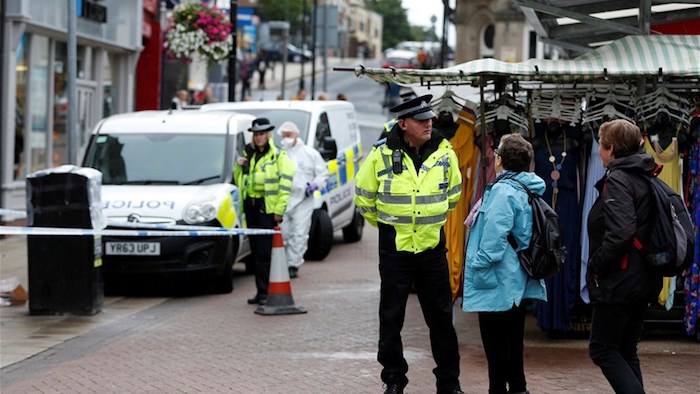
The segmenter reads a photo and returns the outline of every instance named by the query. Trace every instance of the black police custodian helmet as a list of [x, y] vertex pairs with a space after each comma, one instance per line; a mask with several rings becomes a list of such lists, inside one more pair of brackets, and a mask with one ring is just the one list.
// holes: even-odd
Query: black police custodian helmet
[[396, 117], [399, 119], [403, 119], [411, 117], [417, 120], [423, 120], [435, 118], [436, 114], [432, 110], [430, 106], [430, 102], [433, 96], [429, 94], [427, 95], [421, 96], [404, 102], [390, 109], [390, 111], [396, 113]]
[[258, 118], [253, 120], [252, 125], [248, 130], [248, 131], [253, 132], [265, 132], [270, 131], [274, 129], [274, 127], [267, 118]]

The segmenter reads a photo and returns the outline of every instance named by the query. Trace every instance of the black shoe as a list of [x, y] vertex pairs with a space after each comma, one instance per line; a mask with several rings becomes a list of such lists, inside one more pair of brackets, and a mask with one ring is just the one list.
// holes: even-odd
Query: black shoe
[[289, 277], [292, 278], [296, 278], [298, 275], [298, 268], [293, 266], [292, 266], [288, 268], [289, 273]]
[[248, 299], [247, 302], [249, 304], [256, 304], [265, 305], [267, 302], [267, 297], [258, 295], [257, 295], [252, 298]]
[[386, 389], [383, 394], [403, 394], [403, 388], [400, 384], [396, 383], [389, 383], [391, 384], [387, 384]]

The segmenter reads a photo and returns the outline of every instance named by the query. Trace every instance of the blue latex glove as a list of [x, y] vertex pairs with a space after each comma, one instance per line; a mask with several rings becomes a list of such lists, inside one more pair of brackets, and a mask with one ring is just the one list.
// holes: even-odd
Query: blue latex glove
[[312, 184], [307, 184], [306, 193], [308, 196], [313, 195], [314, 192], [319, 189], [319, 186], [314, 183], [310, 183]]

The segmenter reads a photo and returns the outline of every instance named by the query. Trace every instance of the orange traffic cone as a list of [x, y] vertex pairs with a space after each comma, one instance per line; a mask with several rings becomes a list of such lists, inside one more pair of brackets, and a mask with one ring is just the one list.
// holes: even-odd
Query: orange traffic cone
[[294, 305], [291, 288], [290, 280], [282, 235], [279, 227], [274, 227], [278, 232], [273, 235], [270, 272], [267, 303], [266, 305], [261, 305], [255, 310], [255, 314], [268, 315], [295, 314], [301, 314], [307, 312], [305, 308]]

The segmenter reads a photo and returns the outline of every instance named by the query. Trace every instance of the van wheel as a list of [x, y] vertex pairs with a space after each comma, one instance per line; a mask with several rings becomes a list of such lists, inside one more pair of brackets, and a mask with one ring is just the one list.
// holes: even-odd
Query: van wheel
[[332, 223], [327, 211], [320, 209], [313, 211], [311, 228], [309, 233], [308, 248], [304, 256], [305, 260], [319, 261], [324, 259], [329, 253], [331, 249], [333, 241], [333, 230]]
[[236, 254], [237, 256], [238, 244], [238, 236], [231, 236], [229, 240], [226, 254], [224, 258], [225, 265], [221, 273], [214, 278], [213, 286], [213, 292], [219, 294], [231, 293], [233, 290], [233, 267]]
[[350, 224], [342, 229], [345, 242], [350, 243], [361, 241], [364, 224], [364, 219], [357, 209], [355, 207], [353, 219]]

